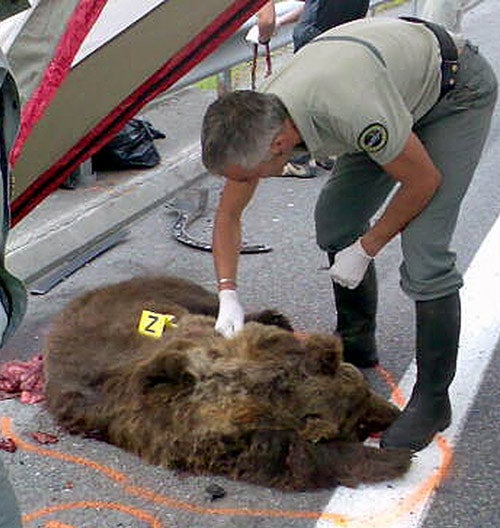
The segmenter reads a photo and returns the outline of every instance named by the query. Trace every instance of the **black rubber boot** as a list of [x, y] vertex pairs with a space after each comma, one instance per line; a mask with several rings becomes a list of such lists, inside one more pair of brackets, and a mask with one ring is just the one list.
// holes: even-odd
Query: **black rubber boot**
[[416, 302], [416, 351], [417, 377], [411, 397], [402, 414], [382, 436], [380, 446], [386, 448], [408, 448], [414, 451], [419, 451], [428, 445], [436, 434], [449, 426], [451, 422], [451, 407], [448, 390], [455, 374], [460, 328], [460, 299], [458, 292], [435, 300]]
[[[371, 262], [362, 281], [358, 287], [354, 289], [345, 288], [332, 281], [337, 313], [337, 331], [342, 338], [344, 346], [344, 361], [349, 362], [359, 368], [372, 368], [378, 365], [379, 361], [377, 355], [375, 337], [378, 293], [375, 266], [373, 262]], [[328, 257], [331, 265], [334, 259], [334, 254], [329, 252]]]

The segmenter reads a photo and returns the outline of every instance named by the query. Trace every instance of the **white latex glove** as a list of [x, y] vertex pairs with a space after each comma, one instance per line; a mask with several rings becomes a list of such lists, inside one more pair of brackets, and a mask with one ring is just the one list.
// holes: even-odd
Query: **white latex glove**
[[257, 25], [253, 25], [247, 33], [245, 37], [245, 40], [249, 43], [258, 45], [259, 43], [260, 45], [259, 36], [259, 29]]
[[333, 280], [342, 286], [351, 289], [356, 288], [362, 280], [366, 272], [368, 266], [372, 259], [365, 251], [361, 244], [361, 239], [359, 239], [351, 245], [345, 248], [336, 254], [334, 264], [329, 268], [329, 273]]
[[215, 330], [227, 338], [232, 336], [243, 328], [244, 320], [244, 314], [243, 309], [239, 302], [237, 292], [233, 290], [226, 289], [219, 292], [219, 310], [217, 320], [215, 326]]

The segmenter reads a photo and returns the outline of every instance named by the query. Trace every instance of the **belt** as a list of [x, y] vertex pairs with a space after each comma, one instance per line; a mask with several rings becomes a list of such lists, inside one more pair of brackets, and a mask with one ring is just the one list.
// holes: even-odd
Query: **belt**
[[415, 17], [399, 17], [402, 19], [411, 22], [422, 24], [433, 32], [439, 44], [442, 61], [441, 64], [441, 71], [442, 75], [441, 82], [441, 87], [439, 99], [445, 96], [455, 86], [459, 68], [458, 59], [458, 51], [451, 35], [447, 32], [445, 28], [437, 24]]

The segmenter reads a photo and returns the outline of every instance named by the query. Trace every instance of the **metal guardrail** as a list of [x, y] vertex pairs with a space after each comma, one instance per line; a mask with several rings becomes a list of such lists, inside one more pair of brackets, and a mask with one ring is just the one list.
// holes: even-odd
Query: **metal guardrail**
[[[226, 72], [236, 65], [246, 62], [252, 59], [253, 53], [253, 49], [251, 45], [245, 41], [245, 37], [248, 31], [257, 21], [255, 14], [241, 26], [238, 31], [227, 40], [213, 53], [206, 58], [175, 84], [169, 91], [177, 90], [195, 83], [208, 77]], [[270, 43], [271, 50], [279, 49], [288, 45], [292, 42], [292, 36], [293, 24], [287, 24], [278, 28]], [[277, 16], [281, 16], [294, 10], [302, 4], [302, 2], [290, 0], [276, 3], [276, 12]]]
[[[369, 11], [373, 14], [379, 8], [387, 4], [394, 4], [394, 0], [370, 0]], [[419, 0], [404, 0], [404, 3], [411, 3], [412, 9], [412, 15], [416, 15], [418, 10], [418, 6]]]
[[[237, 65], [251, 60], [253, 55], [253, 48], [244, 40], [248, 31], [256, 22], [255, 14], [231, 37], [225, 42], [212, 54], [199, 64], [185, 76], [176, 83], [169, 91], [175, 91], [212, 76], [219, 75], [220, 83], [228, 89], [230, 85], [230, 69]], [[272, 51], [289, 45], [292, 41], [293, 24], [287, 24], [279, 28], [269, 43]], [[281, 16], [292, 11], [302, 4], [302, 2], [291, 0], [286, 0], [276, 3], [276, 16]], [[370, 3], [369, 12], [372, 16], [384, 5], [395, 4], [395, 0], [372, 0]], [[404, 0], [400, 5], [408, 4], [413, 16], [417, 15], [420, 5], [426, 0]], [[462, 8], [465, 13], [485, 0], [468, 0]], [[263, 49], [259, 52], [263, 54]]]
[[[226, 41], [215, 51], [169, 89], [169, 92], [178, 90], [214, 75], [220, 75], [221, 83], [229, 86], [230, 80], [229, 72], [232, 67], [251, 60], [253, 55], [253, 48], [244, 40], [248, 31], [257, 21], [255, 14], [241, 26], [239, 30]], [[271, 50], [279, 49], [292, 43], [293, 23], [278, 28], [270, 43]], [[276, 16], [281, 16], [294, 10], [303, 3], [299, 1], [286, 0], [276, 3]], [[395, 0], [371, 0], [369, 11], [372, 16], [383, 4], [393, 4]], [[412, 2], [412, 12], [416, 13], [418, 0], [406, 0], [406, 3]], [[264, 54], [263, 49], [259, 52]]]

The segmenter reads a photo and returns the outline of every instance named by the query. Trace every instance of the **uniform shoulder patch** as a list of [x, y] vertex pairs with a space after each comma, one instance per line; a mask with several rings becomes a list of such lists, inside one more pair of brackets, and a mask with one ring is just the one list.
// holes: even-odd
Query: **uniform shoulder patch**
[[386, 127], [380, 123], [372, 123], [363, 130], [358, 137], [358, 147], [365, 152], [372, 153], [378, 152], [386, 146], [388, 139], [388, 132]]

